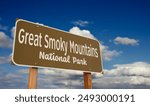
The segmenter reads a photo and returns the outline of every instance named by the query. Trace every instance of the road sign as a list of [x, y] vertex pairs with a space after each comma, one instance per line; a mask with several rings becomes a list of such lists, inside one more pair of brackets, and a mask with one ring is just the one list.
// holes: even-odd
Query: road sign
[[14, 39], [13, 56], [12, 60], [14, 64], [19, 65], [34, 67], [47, 67], [56, 68], [67, 69], [84, 71], [97, 72], [101, 72], [102, 70], [102, 65], [100, 47], [99, 43], [97, 40], [84, 37], [76, 35], [63, 31], [57, 29], [27, 21], [21, 19], [17, 19], [15, 28], [16, 27]]

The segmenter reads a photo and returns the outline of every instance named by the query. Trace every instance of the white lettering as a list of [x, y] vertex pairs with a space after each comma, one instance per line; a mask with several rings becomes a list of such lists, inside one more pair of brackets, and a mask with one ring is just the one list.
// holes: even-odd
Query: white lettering
[[49, 36], [47, 35], [45, 35], [45, 43], [44, 47], [46, 48], [55, 50], [64, 52], [65, 57], [67, 54], [68, 46], [68, 42], [62, 40], [62, 37], [61, 37], [58, 39], [53, 38], [49, 38]]
[[19, 43], [23, 44], [27, 44], [31, 46], [34, 45], [32, 46], [37, 46], [42, 47], [41, 40], [42, 40], [42, 36], [40, 32], [38, 36], [38, 34], [33, 35], [35, 34], [27, 32], [23, 29], [24, 28], [20, 29], [19, 33], [18, 38]]
[[34, 35], [31, 33], [29, 37], [29, 45], [33, 45]]
[[81, 59], [77, 59], [76, 57], [72, 57], [73, 60], [73, 64], [76, 64], [74, 63], [81, 65], [79, 64], [83, 65], [87, 65], [87, 60], [86, 62], [85, 58]]
[[92, 46], [90, 43], [88, 47], [87, 44], [83, 44], [85, 45], [76, 43], [74, 41], [70, 41], [70, 53], [78, 54], [88, 56], [94, 57], [98, 58], [98, 54], [99, 55], [97, 51], [97, 48], [92, 47]]
[[24, 29], [20, 29], [18, 39], [19, 43], [23, 44], [21, 43], [23, 43], [25, 38], [24, 35], [21, 34], [25, 32]]
[[45, 39], [46, 45], [43, 46], [46, 48], [50, 47], [48, 45], [48, 40], [47, 39], [48, 35], [45, 35]]
[[65, 57], [61, 56], [55, 55], [55, 53], [50, 53], [46, 54], [45, 52], [41, 52], [40, 50], [39, 55], [39, 59], [52, 61], [56, 61], [66, 63], [70, 63], [70, 58], [69, 54], [68, 56], [63, 56]]

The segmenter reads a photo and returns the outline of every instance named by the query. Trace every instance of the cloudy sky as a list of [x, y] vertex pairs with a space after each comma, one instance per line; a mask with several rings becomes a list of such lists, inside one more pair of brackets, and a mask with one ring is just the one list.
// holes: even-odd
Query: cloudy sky
[[[28, 74], [28, 67], [15, 66], [11, 62], [13, 40], [15, 25], [16, 18], [19, 18], [42, 24], [59, 29], [83, 36], [95, 38], [101, 42], [101, 47], [103, 54], [103, 67], [104, 75], [97, 73], [93, 73], [93, 88], [98, 89], [105, 89], [118, 88], [122, 89], [129, 88], [150, 88], [150, 51], [149, 47], [150, 43], [150, 0], [46, 0], [42, 1], [32, 0], [1, 0], [0, 3], [1, 4], [0, 9], [0, 88], [27, 88]], [[40, 68], [38, 72], [39, 72], [38, 81], [38, 88], [61, 88], [66, 89], [79, 88], [83, 89], [83, 73], [76, 71], [70, 71], [47, 68]]]

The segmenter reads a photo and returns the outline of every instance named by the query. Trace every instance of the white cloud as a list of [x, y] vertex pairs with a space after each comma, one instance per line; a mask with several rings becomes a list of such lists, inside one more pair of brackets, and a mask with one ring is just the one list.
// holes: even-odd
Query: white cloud
[[63, 88], [83, 88], [83, 84], [81, 83], [83, 83], [81, 79], [84, 79], [82, 78], [83, 76], [83, 72], [68, 70], [51, 69], [50, 69], [43, 69], [39, 70], [39, 77], [40, 75], [39, 83], [40, 83], [38, 87], [41, 88], [54, 88], [58, 89]]
[[139, 76], [150, 77], [150, 64], [143, 62], [134, 62], [136, 63], [128, 64], [122, 64], [114, 65], [114, 69], [112, 69], [108, 72], [108, 76], [110, 73], [110, 75], [121, 76]]
[[2, 30], [7, 31], [8, 29], [8, 27], [0, 24], [0, 30]]
[[[101, 45], [102, 55], [104, 60], [109, 61], [114, 57], [115, 57], [121, 54], [122, 53], [115, 50], [110, 50], [109, 47], [102, 44]], [[74, 27], [70, 29], [69, 32], [75, 34], [86, 37], [96, 39], [93, 34], [90, 34], [92, 33], [88, 30], [81, 30], [81, 29], [77, 27]]]
[[86, 37], [95, 39], [94, 34], [93, 36], [89, 30], [82, 30], [78, 27], [74, 27], [70, 29], [69, 32], [73, 34], [76, 34], [77, 35]]
[[[115, 65], [114, 64], [114, 68], [109, 70], [105, 70], [103, 77], [102, 74], [96, 73], [93, 74], [93, 88], [107, 88], [105, 89], [114, 88], [150, 88], [150, 64], [143, 62], [134, 62], [136, 63]], [[83, 73], [81, 72], [74, 71], [68, 70], [70, 71], [60, 70], [55, 70], [51, 69], [47, 70], [48, 69], [43, 69], [39, 71], [40, 75], [41, 75], [39, 80], [41, 84], [40, 83], [39, 88], [83, 88]]]
[[[102, 88], [107, 89], [113, 89], [118, 88], [116, 89], [123, 88], [121, 89], [130, 88], [134, 89], [141, 88], [150, 88], [150, 64], [145, 62], [133, 62], [135, 63], [127, 64], [122, 64], [114, 65], [114, 68], [109, 70], [104, 70], [104, 75], [97, 73], [92, 74], [93, 76], [93, 88], [100, 89]], [[83, 72], [69, 70], [49, 69], [38, 69], [38, 88], [41, 89], [47, 88], [48, 89], [74, 89], [72, 88], [82, 89], [83, 87]], [[19, 70], [7, 73], [5, 72], [3, 73], [2, 71], [0, 74], [0, 88], [27, 88], [28, 76], [29, 69], [27, 68]]]
[[11, 60], [11, 55], [12, 57], [11, 53], [9, 56], [0, 56], [0, 64], [9, 63]]
[[28, 75], [26, 74], [20, 74], [20, 73], [16, 71], [10, 72], [5, 71], [7, 70], [4, 71], [5, 70], [0, 70], [4, 72], [1, 73], [0, 78], [0, 83], [1, 81], [0, 85], [0, 89], [20, 89], [18, 88], [22, 89], [26, 89], [27, 87], [27, 81]]
[[13, 43], [12, 39], [9, 38], [4, 32], [0, 32], [0, 47], [5, 48], [12, 48], [12, 41]]
[[[83, 73], [78, 71], [67, 70], [51, 69], [38, 69], [38, 88], [41, 89], [45, 88], [52, 89], [60, 89], [83, 88]], [[0, 88], [26, 88], [27, 86], [29, 70], [29, 68], [25, 68], [25, 69], [18, 70], [10, 73], [3, 73], [0, 78], [1, 84], [0, 83]], [[25, 83], [24, 84], [24, 85], [21, 84]], [[21, 82], [18, 82], [19, 81]], [[4, 85], [1, 85], [2, 84]], [[21, 85], [18, 85], [19, 84]]]
[[112, 60], [112, 58], [117, 56], [121, 54], [122, 52], [121, 51], [119, 52], [115, 50], [110, 50], [109, 47], [102, 44], [101, 45], [102, 52], [103, 58], [104, 60], [108, 61]]
[[73, 24], [79, 26], [83, 27], [88, 25], [90, 23], [87, 21], [77, 20], [79, 21], [74, 21]]
[[149, 85], [150, 81], [150, 78], [146, 77], [136, 76], [126, 76], [110, 77], [105, 77], [104, 75], [104, 77], [93, 79], [93, 87], [99, 89], [150, 89], [150, 83]]
[[127, 64], [122, 64], [114, 65], [114, 68], [109, 70], [105, 70], [104, 72], [104, 76], [103, 76], [100, 78], [98, 78], [98, 77], [94, 79], [93, 83], [94, 83], [96, 88], [125, 88], [123, 89], [128, 88], [134, 88], [132, 89], [139, 88], [150, 88], [150, 64], [145, 62], [133, 62], [135, 63]]
[[136, 46], [134, 45], [139, 45], [139, 41], [138, 40], [125, 37], [116, 37], [114, 40], [115, 44], [129, 45]]
[[11, 37], [13, 37], [14, 39], [15, 27], [16, 26], [12, 27], [11, 32]]
[[47, 74], [54, 75], [63, 75], [61, 76], [65, 75], [63, 76], [68, 76], [76, 74], [76, 75], [80, 75], [83, 73], [81, 71], [73, 70], [69, 70], [65, 69], [67, 70], [63, 69], [56, 69], [50, 68], [52, 69], [43, 69], [39, 71], [40, 74], [49, 75]]

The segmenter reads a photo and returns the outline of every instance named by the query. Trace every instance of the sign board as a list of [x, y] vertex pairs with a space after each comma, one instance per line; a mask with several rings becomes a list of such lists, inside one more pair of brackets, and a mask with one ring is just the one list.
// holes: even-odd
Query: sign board
[[14, 39], [13, 57], [12, 60], [14, 64], [19, 65], [35, 67], [48, 67], [55, 68], [68, 69], [85, 71], [96, 72], [101, 72], [102, 70], [102, 65], [100, 47], [99, 42], [96, 40], [76, 35], [63, 31], [53, 28], [41, 25], [27, 21], [21, 19], [17, 19], [15, 28], [16, 27]]

